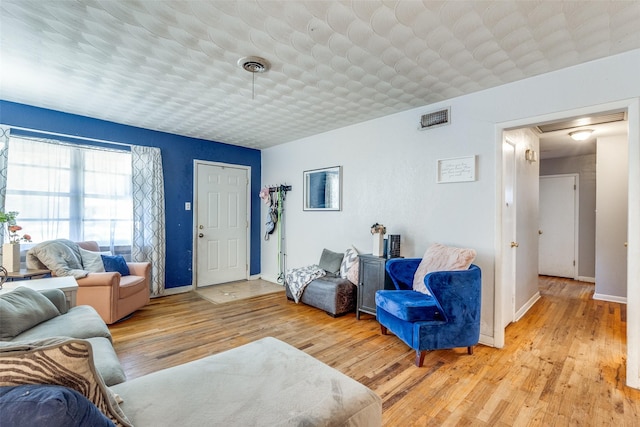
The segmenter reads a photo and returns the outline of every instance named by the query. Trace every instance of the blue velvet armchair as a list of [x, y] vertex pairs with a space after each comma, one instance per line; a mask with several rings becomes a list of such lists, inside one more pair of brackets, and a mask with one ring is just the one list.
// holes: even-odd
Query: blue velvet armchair
[[377, 319], [381, 326], [381, 331], [384, 336], [390, 331], [416, 351], [415, 365], [422, 366], [426, 350], [447, 349], [467, 346], [468, 353], [473, 355], [473, 346], [479, 342], [481, 293], [481, 272], [479, 267], [472, 264], [468, 270], [450, 271], [438, 271], [427, 274], [424, 279], [425, 284], [432, 296], [412, 290], [413, 277], [422, 259], [416, 258], [389, 260], [385, 266], [397, 290], [380, 290], [376, 292]]

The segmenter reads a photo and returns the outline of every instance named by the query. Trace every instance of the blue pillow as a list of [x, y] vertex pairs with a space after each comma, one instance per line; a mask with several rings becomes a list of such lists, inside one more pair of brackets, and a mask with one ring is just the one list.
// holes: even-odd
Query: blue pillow
[[105, 255], [101, 255], [104, 266], [106, 272], [119, 272], [122, 276], [126, 276], [130, 275], [129, 269], [123, 256], [119, 255], [113, 256]]
[[0, 387], [0, 426], [7, 427], [32, 426], [37, 427], [70, 427], [91, 426], [99, 427], [114, 426], [113, 422], [106, 417], [91, 401], [75, 390], [61, 386], [53, 385], [21, 385]]

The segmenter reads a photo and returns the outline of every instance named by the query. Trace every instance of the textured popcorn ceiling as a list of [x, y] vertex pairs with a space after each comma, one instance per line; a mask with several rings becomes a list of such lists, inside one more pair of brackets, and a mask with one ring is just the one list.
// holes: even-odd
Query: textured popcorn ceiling
[[[2, 0], [0, 4], [1, 99], [147, 128], [255, 148], [264, 148], [334, 129], [640, 47], [640, 1], [332, 1], [160, 1], [150, 0], [104, 1]], [[252, 99], [252, 75], [237, 65], [239, 57], [258, 55], [271, 61], [272, 70], [255, 76], [255, 99]]]

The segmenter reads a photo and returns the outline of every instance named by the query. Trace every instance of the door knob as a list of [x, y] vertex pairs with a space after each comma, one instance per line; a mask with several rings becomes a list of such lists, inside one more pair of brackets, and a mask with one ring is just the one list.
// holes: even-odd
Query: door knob
[[625, 242], [624, 245], [624, 247], [628, 247], [628, 242]]
[[542, 230], [538, 230], [538, 234], [541, 235], [543, 234], [543, 231]]
[[205, 227], [203, 225], [199, 225], [199, 229], [203, 229]]
[[203, 233], [199, 233], [198, 237], [200, 238], [204, 237]]
[[520, 245], [516, 242], [511, 242], [510, 247], [511, 245], [511, 248], [517, 247]]

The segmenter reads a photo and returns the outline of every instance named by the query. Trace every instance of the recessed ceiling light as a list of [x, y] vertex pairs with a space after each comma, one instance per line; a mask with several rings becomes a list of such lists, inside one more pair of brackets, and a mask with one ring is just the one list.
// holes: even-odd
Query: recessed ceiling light
[[573, 131], [575, 132], [570, 132], [569, 134], [572, 139], [576, 141], [581, 141], [585, 140], [589, 138], [593, 132], [593, 130], [589, 129], [582, 129], [584, 130]]

